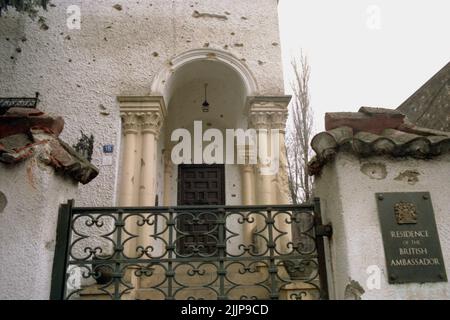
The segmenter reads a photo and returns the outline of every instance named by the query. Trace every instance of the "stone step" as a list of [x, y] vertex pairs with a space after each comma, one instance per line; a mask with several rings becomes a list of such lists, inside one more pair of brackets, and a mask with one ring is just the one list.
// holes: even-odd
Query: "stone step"
[[[112, 300], [114, 293], [114, 285], [110, 285], [102, 290], [105, 285], [95, 284], [83, 288], [77, 295], [73, 297], [73, 299], [86, 300]], [[136, 290], [131, 290], [131, 292], [128, 292], [122, 295], [121, 300], [127, 300], [134, 299], [134, 292], [132, 292]], [[123, 285], [119, 285], [119, 291], [121, 292], [126, 291], [127, 287]]]

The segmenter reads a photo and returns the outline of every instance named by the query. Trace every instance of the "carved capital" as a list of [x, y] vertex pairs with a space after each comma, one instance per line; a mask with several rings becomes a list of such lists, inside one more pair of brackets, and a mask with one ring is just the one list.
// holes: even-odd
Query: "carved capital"
[[[120, 96], [118, 99], [120, 106], [121, 115], [123, 114], [124, 131], [133, 124], [130, 132], [154, 133], [158, 137], [163, 120], [166, 113], [166, 109], [163, 97], [159, 96]], [[130, 126], [127, 124], [130, 123]]]
[[284, 131], [288, 114], [288, 110], [287, 107], [291, 98], [290, 96], [258, 96], [256, 97], [250, 97], [247, 103], [248, 104], [249, 124], [257, 129], [276, 129]]
[[278, 110], [276, 111], [251, 111], [249, 115], [249, 121], [252, 128], [259, 129], [276, 129], [280, 130], [284, 132], [288, 115], [287, 110]]
[[122, 121], [122, 126], [124, 134], [137, 134], [139, 131], [139, 120], [135, 112], [121, 112], [120, 114]]
[[163, 120], [162, 114], [158, 111], [150, 111], [146, 112], [138, 113], [138, 117], [139, 116], [142, 133], [151, 133], [157, 136], [159, 136], [160, 130], [162, 126]]
[[287, 110], [283, 110], [281, 111], [277, 111], [272, 113], [271, 118], [271, 129], [277, 129], [283, 132], [285, 131], [286, 123], [288, 115], [288, 114]]
[[270, 123], [270, 113], [263, 111], [251, 111], [249, 114], [249, 123], [252, 128], [259, 129], [269, 129]]

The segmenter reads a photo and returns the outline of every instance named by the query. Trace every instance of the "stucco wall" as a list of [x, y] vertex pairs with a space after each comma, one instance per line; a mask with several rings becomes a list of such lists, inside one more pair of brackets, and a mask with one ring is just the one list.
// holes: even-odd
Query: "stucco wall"
[[[329, 276], [332, 280], [331, 297], [344, 300], [345, 291], [351, 280], [357, 281], [364, 289], [363, 299], [450, 299], [450, 287], [449, 282], [418, 284], [389, 285], [387, 280], [385, 259], [375, 193], [380, 192], [430, 192], [447, 273], [450, 274], [450, 224], [449, 220], [450, 210], [450, 154], [427, 160], [420, 160], [405, 158], [372, 157], [364, 159], [340, 152], [334, 162], [326, 165], [320, 177], [316, 179], [315, 187], [316, 195], [321, 198], [324, 223], [331, 222], [333, 226], [333, 236], [330, 242], [330, 255]], [[367, 285], [368, 276], [367, 268], [374, 265], [381, 269], [381, 289], [369, 289]]]
[[58, 213], [58, 204], [63, 203], [74, 197], [77, 187], [71, 180], [55, 174], [53, 169], [39, 163], [34, 159], [13, 166], [7, 166], [0, 163], [0, 192], [5, 195], [7, 202], [6, 206], [0, 213], [0, 299], [49, 299]]
[[[39, 107], [45, 111], [63, 116], [67, 124], [61, 138], [73, 145], [80, 136], [80, 130], [95, 137], [93, 164], [100, 168], [100, 175], [76, 197], [76, 205], [102, 206], [116, 204], [117, 177], [120, 149], [120, 128], [119, 107], [115, 97], [122, 95], [149, 95], [153, 77], [175, 56], [192, 49], [207, 47], [227, 51], [235, 56], [248, 66], [257, 81], [261, 95], [283, 95], [283, 86], [276, 0], [232, 0], [222, 1], [212, 0], [197, 2], [180, 0], [170, 1], [164, 0], [131, 2], [118, 0], [88, 1], [61, 0], [53, 2], [57, 5], [40, 14], [45, 17], [49, 30], [41, 30], [38, 22], [32, 22], [28, 17], [9, 12], [0, 18], [0, 95], [5, 96], [32, 96], [37, 91], [41, 93]], [[65, 22], [69, 16], [66, 12], [68, 5], [79, 5], [81, 9], [81, 30], [69, 30]], [[113, 165], [102, 165], [102, 147], [106, 144], [114, 144]], [[122, 4], [122, 10], [113, 9], [114, 4]]]

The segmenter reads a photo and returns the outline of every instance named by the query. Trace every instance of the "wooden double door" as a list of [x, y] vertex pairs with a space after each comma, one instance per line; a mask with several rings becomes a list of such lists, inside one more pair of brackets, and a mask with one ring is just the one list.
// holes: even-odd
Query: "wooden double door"
[[[225, 205], [225, 174], [224, 165], [180, 165], [178, 172], [178, 205], [183, 206], [185, 205], [198, 207], [212, 205]], [[216, 252], [217, 242], [219, 238], [219, 234], [217, 226], [217, 212], [205, 210], [197, 209], [190, 214], [179, 218], [178, 227], [182, 232], [177, 241], [178, 251], [182, 254], [193, 254], [194, 248], [198, 249], [200, 254], [206, 254], [210, 255]], [[199, 219], [195, 222], [195, 217]]]

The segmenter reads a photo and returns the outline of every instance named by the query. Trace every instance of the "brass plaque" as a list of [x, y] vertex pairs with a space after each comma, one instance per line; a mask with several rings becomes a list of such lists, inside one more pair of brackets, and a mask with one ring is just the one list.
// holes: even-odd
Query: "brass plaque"
[[377, 193], [376, 198], [384, 246], [389, 283], [393, 284], [408, 283], [447, 282], [447, 277], [430, 196], [429, 192], [413, 192], [411, 193]]

